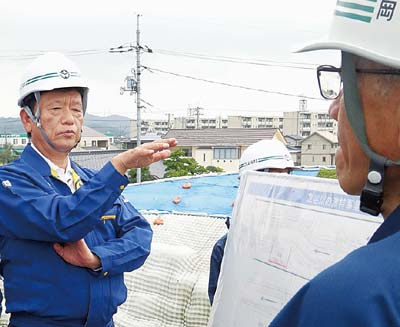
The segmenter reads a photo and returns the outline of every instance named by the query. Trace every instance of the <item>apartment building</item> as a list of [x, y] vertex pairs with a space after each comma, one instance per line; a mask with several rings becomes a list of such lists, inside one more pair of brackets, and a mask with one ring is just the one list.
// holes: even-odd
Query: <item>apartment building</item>
[[[141, 134], [152, 133], [161, 134], [165, 134], [172, 126], [172, 122], [162, 119], [159, 120], [155, 119], [143, 119], [141, 122]], [[136, 137], [137, 135], [137, 120], [131, 120], [130, 134], [128, 135], [132, 138]]]
[[178, 129], [209, 129], [224, 128], [228, 128], [228, 119], [220, 117], [214, 118], [206, 117], [208, 118], [204, 118], [198, 117], [191, 116], [187, 117], [175, 117], [173, 121], [173, 127], [171, 128]]
[[293, 111], [295, 112], [284, 112], [283, 119], [283, 135], [298, 135], [304, 137], [310, 136], [313, 133], [317, 131], [326, 131], [337, 135], [337, 122], [329, 116], [329, 114], [325, 112]]

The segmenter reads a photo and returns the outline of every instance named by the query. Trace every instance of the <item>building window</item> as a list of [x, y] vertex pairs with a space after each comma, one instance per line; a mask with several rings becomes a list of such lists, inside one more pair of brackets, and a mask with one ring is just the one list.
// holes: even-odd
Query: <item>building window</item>
[[27, 140], [26, 139], [22, 139], [22, 144], [25, 145]]
[[311, 144], [307, 144], [307, 149], [310, 150], [311, 150]]
[[207, 154], [203, 153], [203, 162], [207, 161], [206, 160], [206, 155]]
[[240, 153], [239, 148], [214, 148], [214, 159], [239, 159]]
[[323, 144], [322, 147], [324, 151], [326, 148], [326, 144]]
[[95, 147], [96, 147], [96, 140], [93, 140], [92, 142], [92, 146]]
[[326, 163], [324, 162], [326, 162], [326, 157], [324, 155], [322, 158], [322, 162]]
[[16, 145], [18, 144], [18, 139], [13, 139], [13, 144]]
[[192, 157], [192, 148], [182, 148], [183, 153], [184, 151], [184, 156], [187, 157]]

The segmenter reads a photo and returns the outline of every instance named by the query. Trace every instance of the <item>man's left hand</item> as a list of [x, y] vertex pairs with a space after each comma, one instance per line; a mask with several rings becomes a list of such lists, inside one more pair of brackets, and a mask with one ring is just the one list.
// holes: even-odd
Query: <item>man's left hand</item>
[[97, 269], [101, 267], [101, 263], [99, 258], [94, 254], [90, 250], [87, 245], [83, 238], [81, 240], [73, 242], [69, 242], [62, 245], [56, 242], [53, 247], [57, 254], [65, 260], [66, 262], [76, 266], [93, 269], [93, 270]]

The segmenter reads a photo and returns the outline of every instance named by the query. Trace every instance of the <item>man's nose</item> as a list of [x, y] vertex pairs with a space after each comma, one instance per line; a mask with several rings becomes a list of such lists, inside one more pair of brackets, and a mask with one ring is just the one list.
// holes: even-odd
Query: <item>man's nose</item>
[[332, 102], [330, 105], [329, 110], [328, 112], [331, 118], [337, 121], [338, 120], [338, 116], [340, 105], [341, 93], [336, 99], [332, 101]]
[[63, 111], [62, 122], [68, 124], [72, 124], [74, 123], [74, 119], [73, 112], [70, 108], [66, 107]]

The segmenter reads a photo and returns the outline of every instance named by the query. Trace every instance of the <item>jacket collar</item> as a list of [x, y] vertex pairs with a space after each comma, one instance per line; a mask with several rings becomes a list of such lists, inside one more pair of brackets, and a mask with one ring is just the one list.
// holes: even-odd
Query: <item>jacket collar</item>
[[[21, 155], [21, 159], [27, 164], [40, 173], [43, 177], [48, 177], [52, 175], [50, 167], [46, 161], [33, 149], [30, 143], [28, 143]], [[75, 171], [81, 178], [84, 183], [89, 179], [85, 172], [76, 164], [71, 160], [71, 166]]]
[[373, 235], [368, 243], [373, 243], [381, 240], [396, 233], [396, 232], [400, 231], [400, 206], [399, 206], [389, 215], [376, 231]]

